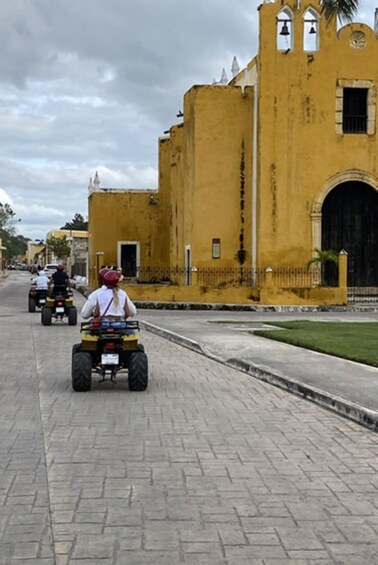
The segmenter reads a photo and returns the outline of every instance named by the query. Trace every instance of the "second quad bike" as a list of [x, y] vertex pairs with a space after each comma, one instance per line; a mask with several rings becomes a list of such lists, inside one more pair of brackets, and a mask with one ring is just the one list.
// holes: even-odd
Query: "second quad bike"
[[93, 372], [100, 376], [99, 382], [109, 380], [115, 383], [117, 375], [123, 371], [127, 371], [128, 377], [128, 386], [130, 391], [145, 391], [148, 385], [148, 359], [143, 346], [139, 341], [140, 337], [139, 322], [135, 321], [108, 320], [105, 318], [98, 322], [93, 321], [81, 324], [81, 343], [74, 345], [72, 351], [72, 389], [77, 392], [85, 392], [91, 389]]
[[73, 299], [72, 292], [64, 288], [53, 291], [51, 295], [46, 297], [46, 302], [41, 311], [41, 321], [43, 325], [47, 326], [51, 325], [53, 317], [57, 321], [63, 321], [64, 317], [68, 317], [68, 325], [77, 325], [77, 310], [73, 303]]
[[30, 287], [28, 298], [28, 312], [35, 312], [36, 307], [41, 308], [46, 304], [47, 294], [47, 289], [37, 289], [35, 284]]

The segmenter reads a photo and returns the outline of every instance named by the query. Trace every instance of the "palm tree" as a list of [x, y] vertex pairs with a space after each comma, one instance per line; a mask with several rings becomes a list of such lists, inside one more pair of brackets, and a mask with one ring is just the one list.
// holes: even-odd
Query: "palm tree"
[[327, 21], [330, 21], [332, 18], [337, 17], [342, 21], [351, 22], [353, 18], [356, 14], [358, 10], [360, 4], [359, 0], [324, 0], [321, 2], [322, 6], [321, 10]]
[[312, 265], [320, 265], [321, 280], [322, 278], [321, 284], [327, 284], [329, 276], [333, 279], [332, 275], [329, 271], [329, 269], [325, 269], [326, 263], [330, 264], [338, 265], [339, 259], [337, 252], [331, 249], [323, 250], [315, 248], [316, 255], [310, 259], [307, 263], [307, 268], [310, 269]]

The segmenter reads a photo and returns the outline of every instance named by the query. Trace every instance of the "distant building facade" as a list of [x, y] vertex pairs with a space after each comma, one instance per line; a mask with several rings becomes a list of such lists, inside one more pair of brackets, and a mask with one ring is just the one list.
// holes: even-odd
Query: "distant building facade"
[[45, 249], [45, 245], [40, 239], [35, 241], [27, 241], [26, 261], [29, 266], [38, 265], [43, 267], [45, 263], [45, 255], [46, 257]]
[[[67, 272], [72, 276], [76, 275], [87, 276], [88, 252], [88, 232], [83, 230], [76, 230], [57, 229], [51, 230], [46, 234], [46, 242], [51, 237], [62, 238], [65, 236], [70, 246], [70, 253], [66, 260], [66, 264]], [[45, 250], [46, 255], [45, 260], [46, 263], [50, 263], [60, 259], [53, 252], [46, 243]]]

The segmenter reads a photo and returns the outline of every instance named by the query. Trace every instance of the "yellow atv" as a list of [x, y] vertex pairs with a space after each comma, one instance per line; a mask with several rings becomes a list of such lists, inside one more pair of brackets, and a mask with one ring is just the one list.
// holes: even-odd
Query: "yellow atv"
[[37, 289], [36, 285], [32, 284], [29, 291], [28, 300], [28, 312], [35, 312], [36, 307], [41, 308], [46, 304], [47, 293], [47, 289]]
[[148, 385], [148, 361], [143, 345], [139, 343], [140, 336], [139, 321], [124, 321], [104, 318], [99, 322], [82, 323], [81, 328], [81, 343], [73, 345], [72, 354], [72, 389], [77, 392], [85, 392], [91, 389], [93, 371], [100, 376], [99, 382], [109, 380], [115, 384], [118, 373], [127, 370], [129, 391], [145, 391]]
[[73, 303], [73, 299], [72, 292], [69, 291], [65, 288], [55, 290], [51, 295], [46, 297], [46, 302], [41, 311], [41, 323], [46, 326], [51, 325], [53, 317], [57, 321], [63, 321], [64, 316], [67, 316], [69, 325], [77, 325], [77, 310]]

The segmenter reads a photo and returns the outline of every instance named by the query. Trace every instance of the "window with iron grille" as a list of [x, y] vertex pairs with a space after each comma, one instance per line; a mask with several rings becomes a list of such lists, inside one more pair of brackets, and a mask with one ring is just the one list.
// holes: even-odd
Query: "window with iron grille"
[[343, 133], [354, 133], [356, 134], [367, 133], [368, 111], [368, 88], [343, 88]]

